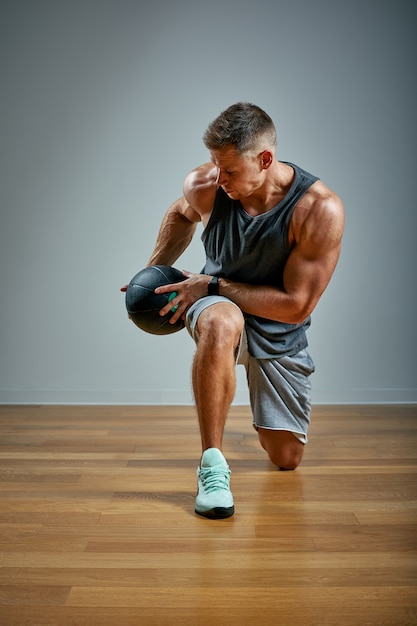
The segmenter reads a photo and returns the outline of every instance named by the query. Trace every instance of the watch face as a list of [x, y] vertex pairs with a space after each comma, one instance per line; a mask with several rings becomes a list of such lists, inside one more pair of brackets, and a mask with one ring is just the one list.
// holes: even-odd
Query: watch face
[[213, 277], [209, 283], [208, 284], [208, 295], [217, 295], [219, 294], [219, 290], [218, 277]]

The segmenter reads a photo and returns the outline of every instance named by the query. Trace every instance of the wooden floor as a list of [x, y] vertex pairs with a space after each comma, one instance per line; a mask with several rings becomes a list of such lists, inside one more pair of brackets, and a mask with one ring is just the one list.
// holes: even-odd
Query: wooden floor
[[268, 461], [258, 443], [247, 407], [232, 407], [223, 448], [231, 466], [236, 514], [228, 520], [209, 521], [193, 514], [200, 443], [193, 407], [86, 407], [74, 406], [0, 407], [0, 626], [246, 626], [401, 626], [417, 624], [417, 406], [393, 406], [314, 406], [310, 437], [303, 463], [295, 472], [278, 472]]

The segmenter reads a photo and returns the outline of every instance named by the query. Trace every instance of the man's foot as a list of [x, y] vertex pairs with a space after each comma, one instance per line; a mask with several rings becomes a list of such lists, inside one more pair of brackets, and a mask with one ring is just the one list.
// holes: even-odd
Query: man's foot
[[197, 470], [198, 486], [198, 490], [195, 507], [195, 512], [200, 515], [212, 519], [217, 519], [228, 518], [234, 514], [234, 507], [233, 498], [230, 488], [230, 476], [231, 472], [227, 463], [221, 451], [216, 448], [210, 448], [204, 451], [201, 462], [201, 466]]

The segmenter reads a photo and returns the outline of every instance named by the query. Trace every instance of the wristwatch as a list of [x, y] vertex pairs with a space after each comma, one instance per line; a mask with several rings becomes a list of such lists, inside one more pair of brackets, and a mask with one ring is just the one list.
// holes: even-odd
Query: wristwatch
[[215, 277], [214, 275], [208, 284], [208, 295], [219, 295], [219, 279], [216, 275]]

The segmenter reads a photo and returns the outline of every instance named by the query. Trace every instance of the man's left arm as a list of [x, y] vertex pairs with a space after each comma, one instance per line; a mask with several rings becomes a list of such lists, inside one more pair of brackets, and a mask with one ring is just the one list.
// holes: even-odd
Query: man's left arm
[[283, 274], [283, 289], [262, 285], [252, 285], [233, 282], [223, 278], [219, 280], [220, 294], [230, 298], [246, 313], [286, 323], [301, 323], [311, 314], [328, 284], [335, 269], [340, 253], [344, 222], [343, 206], [341, 201], [334, 193], [316, 199], [305, 215], [304, 219], [298, 220], [293, 228], [294, 236], [293, 248], [288, 258]]

